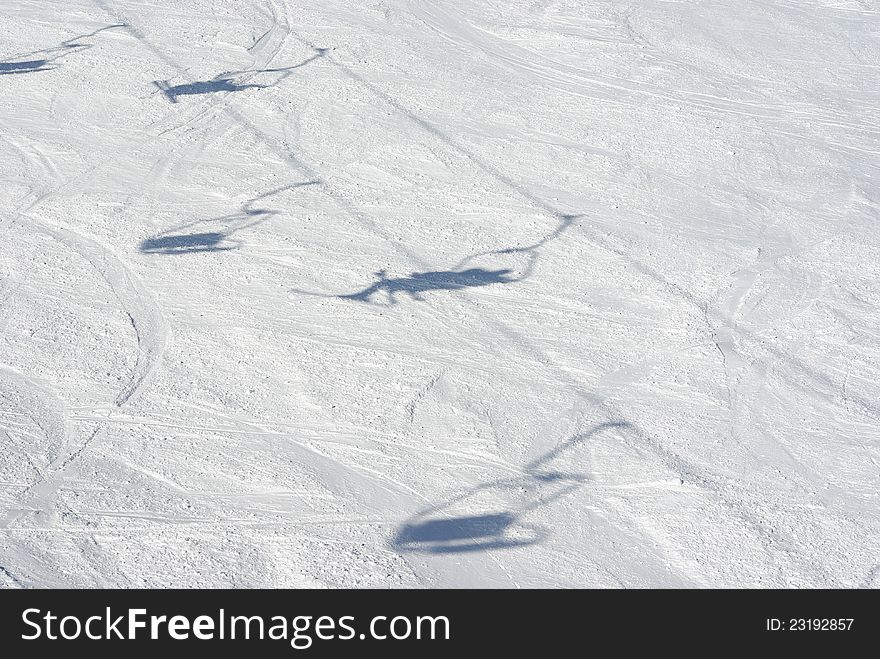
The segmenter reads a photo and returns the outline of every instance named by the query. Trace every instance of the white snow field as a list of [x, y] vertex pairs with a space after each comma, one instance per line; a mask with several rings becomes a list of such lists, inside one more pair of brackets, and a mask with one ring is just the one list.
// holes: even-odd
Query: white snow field
[[880, 587], [880, 3], [876, 0], [340, 0], [0, 0], [0, 584], [5, 587]]

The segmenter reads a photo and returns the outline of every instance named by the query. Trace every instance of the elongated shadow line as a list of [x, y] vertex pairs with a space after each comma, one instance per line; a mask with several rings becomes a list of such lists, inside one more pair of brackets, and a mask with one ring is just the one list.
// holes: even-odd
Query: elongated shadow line
[[250, 73], [254, 73], [291, 72], [296, 69], [303, 67], [316, 60], [326, 56], [330, 49], [326, 48], [314, 48], [318, 52], [314, 55], [297, 64], [286, 67], [273, 68], [269, 69], [251, 69], [235, 72], [231, 75], [240, 75]]

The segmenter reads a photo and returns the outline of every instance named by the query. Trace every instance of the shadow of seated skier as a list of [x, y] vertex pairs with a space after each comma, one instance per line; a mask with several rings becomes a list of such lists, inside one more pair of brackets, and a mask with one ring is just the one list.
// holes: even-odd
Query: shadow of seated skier
[[413, 300], [424, 301], [422, 293], [435, 290], [455, 290], [501, 283], [511, 283], [518, 280], [507, 276], [513, 271], [509, 269], [487, 270], [480, 268], [472, 268], [462, 271], [413, 272], [409, 277], [388, 278], [385, 269], [377, 272], [378, 281], [356, 293], [336, 296], [339, 298], [371, 303], [373, 296], [383, 291], [386, 293], [389, 303], [393, 305], [397, 303], [396, 294], [401, 293], [408, 293]]
[[[328, 49], [315, 49], [316, 54], [297, 64], [286, 67], [256, 70], [247, 70], [223, 73], [210, 80], [172, 85], [166, 80], [157, 80], [152, 82], [166, 97], [171, 103], [177, 103], [180, 96], [197, 95], [224, 92], [236, 92], [251, 89], [263, 89], [278, 85], [297, 69], [325, 56]], [[266, 74], [276, 74], [273, 82], [263, 84], [245, 82], [257, 76], [261, 76], [265, 78]]]
[[253, 88], [260, 89], [270, 86], [252, 83], [236, 83], [232, 77], [220, 77], [210, 80], [169, 86], [166, 81], [153, 81], [171, 103], [177, 103], [178, 96], [195, 95], [222, 92], [235, 92]]
[[[386, 269], [376, 272], [377, 281], [357, 292], [348, 294], [329, 294], [294, 288], [290, 290], [297, 294], [372, 303], [375, 296], [384, 292], [390, 305], [398, 304], [397, 293], [407, 293], [413, 300], [424, 301], [422, 293], [437, 290], [458, 290], [474, 287], [522, 282], [531, 276], [538, 260], [540, 250], [549, 243], [561, 237], [565, 232], [581, 215], [569, 214], [557, 214], [558, 226], [535, 242], [524, 246], [509, 247], [473, 254], [461, 260], [450, 269], [442, 271], [415, 272], [407, 277], [389, 278]], [[480, 257], [513, 255], [526, 258], [515, 270], [511, 268], [491, 270], [478, 267], [466, 267]]]

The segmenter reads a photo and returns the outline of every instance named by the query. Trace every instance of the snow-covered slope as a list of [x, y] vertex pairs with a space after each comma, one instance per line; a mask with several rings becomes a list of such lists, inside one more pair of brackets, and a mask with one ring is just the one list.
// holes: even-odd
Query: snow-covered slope
[[4, 586], [879, 586], [880, 582], [880, 233], [880, 4], [873, 0], [379, 0], [308, 2], [273, 0], [3, 0], [0, 10], [0, 582]]

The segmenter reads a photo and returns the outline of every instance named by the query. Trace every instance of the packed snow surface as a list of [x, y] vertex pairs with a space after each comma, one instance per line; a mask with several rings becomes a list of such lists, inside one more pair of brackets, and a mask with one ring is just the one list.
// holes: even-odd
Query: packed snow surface
[[880, 586], [880, 2], [873, 0], [344, 0], [0, 0], [0, 585], [8, 587], [186, 586], [535, 587]]

